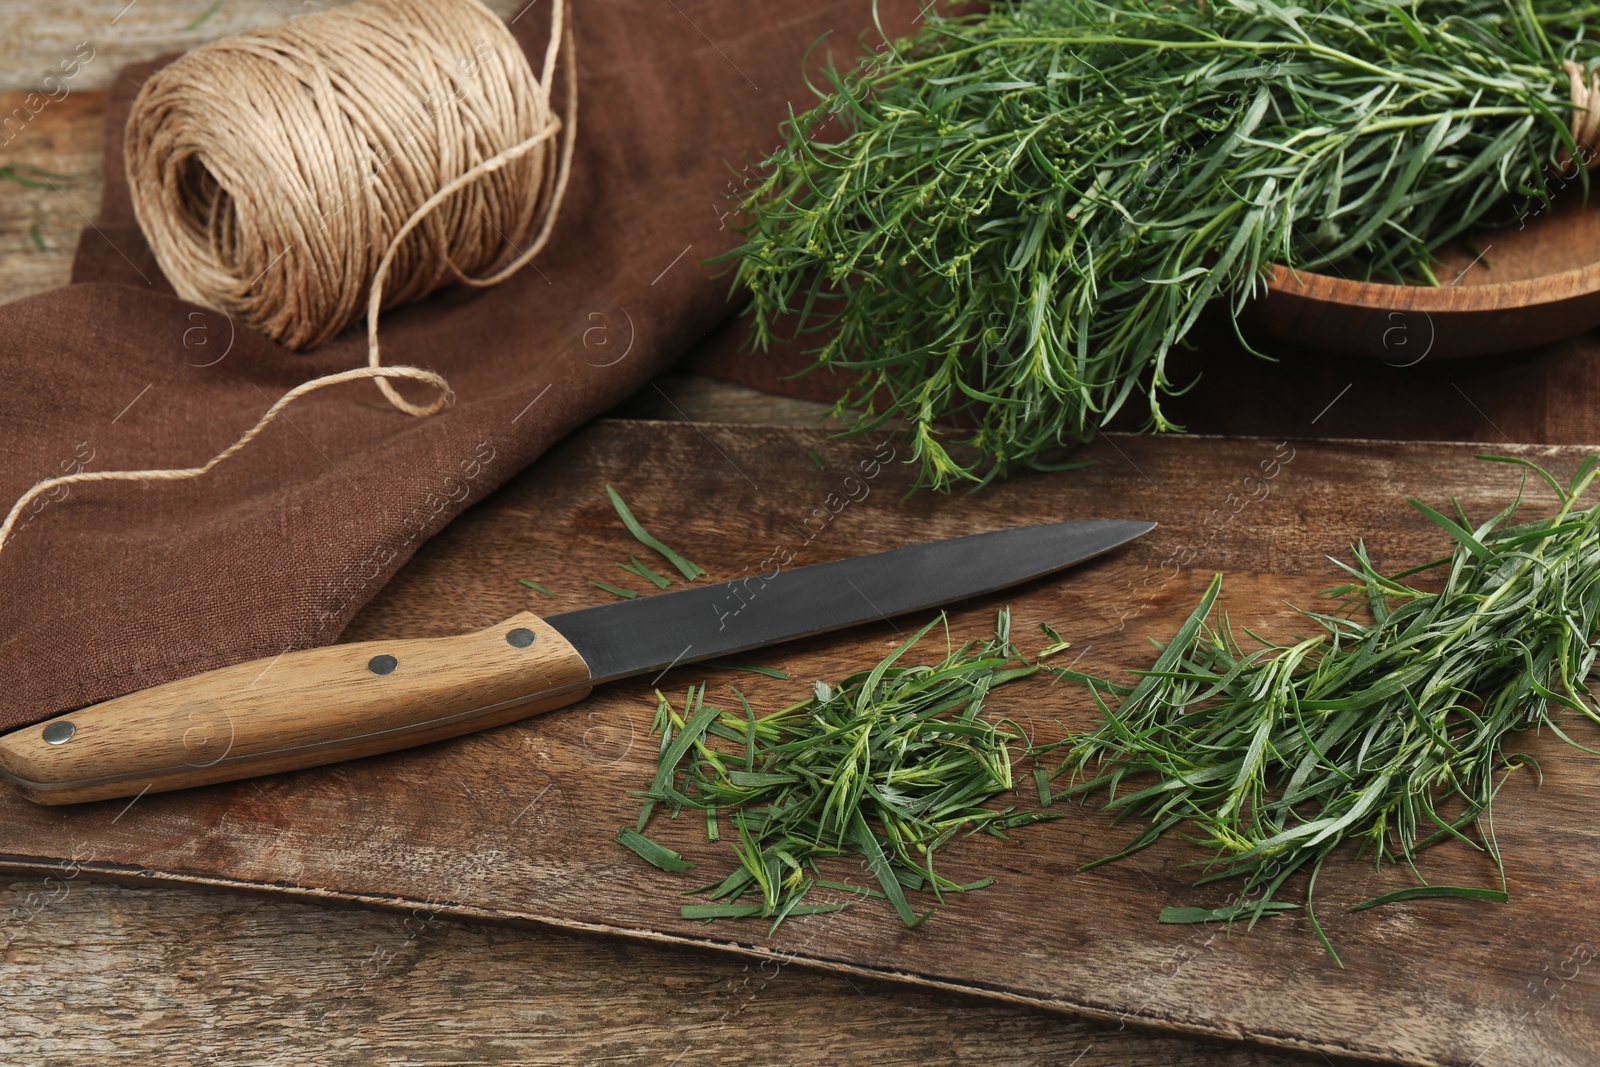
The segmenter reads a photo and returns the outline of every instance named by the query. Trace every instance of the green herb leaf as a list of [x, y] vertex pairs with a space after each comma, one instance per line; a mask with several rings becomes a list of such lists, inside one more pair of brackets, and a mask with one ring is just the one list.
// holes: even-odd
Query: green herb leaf
[[554, 599], [556, 595], [543, 585], [524, 578], [518, 578], [517, 581], [524, 586], [549, 598]]
[[926, 912], [919, 916], [914, 913], [910, 907], [896, 873], [890, 864], [877, 839], [858, 810], [852, 814], [856, 846], [866, 858], [869, 868], [878, 879], [885, 894], [906, 927], [915, 928], [928, 918], [931, 912]]
[[886, 895], [880, 890], [876, 890], [866, 887], [852, 885], [847, 883], [818, 879], [813, 884], [819, 887], [882, 899], [886, 899]]
[[636, 557], [630, 556], [627, 564], [618, 563], [618, 566], [626, 571], [649, 581], [659, 589], [666, 589], [670, 584], [670, 580], [658, 574], [642, 563]]
[[[1221, 921], [1230, 922], [1257, 912], [1258, 904], [1242, 902], [1215, 909], [1205, 909], [1193, 907], [1165, 907], [1160, 913], [1158, 921], [1164, 924], [1189, 924]], [[1267, 913], [1277, 913], [1296, 910], [1301, 906], [1286, 902], [1269, 902], [1264, 909]]]
[[787, 672], [774, 668], [759, 665], [738, 663], [730, 661], [703, 661], [701, 665], [710, 668], [743, 671], [781, 680], [787, 680], [790, 676]]
[[697, 690], [691, 685], [685, 707], [689, 717], [686, 722], [680, 721], [681, 729], [662, 750], [658, 763], [657, 772], [649, 790], [649, 795], [658, 798], [673, 796], [675, 792], [671, 787], [678, 764], [701, 739], [707, 729], [720, 713], [718, 708], [703, 703], [704, 686]]
[[631, 599], [636, 598], [639, 594], [635, 591], [614, 586], [598, 581], [591, 581], [591, 585], [613, 595], [627, 599]]
[[759, 788], [776, 785], [791, 784], [801, 781], [798, 775], [790, 774], [778, 774], [735, 770], [728, 772], [728, 780], [732, 785], [745, 788]]
[[659, 554], [675, 567], [684, 578], [691, 581], [706, 573], [703, 568], [679, 555], [644, 529], [613, 486], [606, 484], [606, 491], [618, 516], [636, 540]]
[[71, 176], [59, 174], [28, 164], [9, 164], [0, 167], [0, 181], [9, 181], [33, 188], [55, 188], [57, 184], [71, 184], [74, 180]]
[[196, 30], [207, 21], [220, 9], [222, 0], [215, 0], [208, 9], [182, 28], [182, 32], [192, 32]]
[[1352, 906], [1347, 910], [1354, 912], [1393, 903], [1417, 899], [1444, 898], [1481, 900], [1505, 904], [1509, 898], [1505, 891], [1485, 888], [1440, 885], [1411, 887], [1375, 897], [1359, 904]]
[[1070, 643], [1062, 638], [1059, 633], [1048, 624], [1041, 621], [1039, 628], [1045, 635], [1051, 639], [1052, 643], [1041, 650], [1036, 657], [1041, 660], [1057, 654], [1070, 648]]
[[[762, 915], [762, 907], [758, 905], [703, 905], [683, 905], [680, 909], [681, 917], [685, 919], [706, 920], [725, 918], [738, 918], [757, 917]], [[848, 907], [848, 903], [823, 905], [805, 905], [788, 909], [787, 916], [799, 916], [825, 914], [841, 911]]]
[[632, 851], [651, 864], [665, 871], [674, 872], [694, 869], [694, 864], [685, 861], [680, 854], [661, 845], [631, 828], [621, 828], [615, 837], [616, 841]]

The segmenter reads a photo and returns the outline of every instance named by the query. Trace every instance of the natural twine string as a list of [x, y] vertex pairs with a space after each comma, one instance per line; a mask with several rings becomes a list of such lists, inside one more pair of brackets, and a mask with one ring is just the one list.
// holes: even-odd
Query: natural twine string
[[[576, 130], [575, 46], [564, 0], [552, 0], [550, 40], [537, 78], [507, 27], [478, 0], [359, 0], [345, 7], [215, 42], [183, 56], [148, 80], [133, 104], [125, 136], [126, 167], [135, 213], [161, 268], [181, 298], [219, 310], [297, 350], [321, 344], [366, 312], [369, 366], [316, 378], [287, 392], [235, 443], [198, 468], [78, 473], [41, 480], [18, 500], [0, 526], [2, 551], [23, 512], [40, 495], [65, 485], [95, 481], [181, 480], [200, 477], [243, 448], [297, 398], [339, 383], [372, 378], [392, 405], [414, 416], [433, 415], [454, 400], [445, 377], [416, 367], [382, 366], [378, 338], [380, 310], [421, 298], [452, 281], [481, 288], [498, 284], [532, 260], [547, 242], [566, 189]], [[425, 406], [406, 400], [389, 382], [397, 377], [431, 385], [439, 394]], [[552, 108], [553, 75], [563, 48], [565, 110], [559, 118]]]
[[443, 377], [433, 372], [414, 367], [397, 366], [377, 368], [364, 367], [328, 375], [304, 383], [292, 389], [272, 405], [256, 424], [233, 444], [200, 467], [133, 471], [84, 471], [41, 481], [21, 497], [0, 526], [0, 551], [4, 547], [24, 509], [41, 494], [59, 486], [98, 481], [175, 481], [200, 477], [243, 448], [277, 417], [280, 411], [299, 397], [324, 387], [358, 379], [406, 378], [431, 384], [446, 397], [450, 396], [449, 385]]

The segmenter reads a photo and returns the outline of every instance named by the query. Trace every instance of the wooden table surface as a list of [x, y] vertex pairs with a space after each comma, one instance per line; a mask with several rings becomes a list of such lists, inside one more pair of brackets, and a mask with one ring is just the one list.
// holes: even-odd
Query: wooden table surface
[[[1275, 1067], [1312, 1060], [1238, 1047], [1214, 1046], [1010, 1006], [689, 952], [552, 933], [200, 892], [70, 882], [0, 882], [0, 985], [5, 991], [0, 1063], [296, 1063], [696, 1063], [1055, 1064], [1100, 1067], [1152, 1064]], [[185, 47], [317, 5], [283, 0], [0, 0], [0, 117], [14, 113], [49, 69], [87, 40], [95, 49], [65, 96], [0, 136], [0, 167], [34, 166], [59, 175], [52, 188], [19, 183], [17, 170], [0, 170], [0, 302], [65, 283], [77, 237], [98, 211], [104, 89], [121, 64]], [[685, 375], [668, 375], [661, 383], [671, 403], [652, 388], [618, 412], [632, 417], [810, 424], [821, 408]], [[525, 0], [488, 0], [505, 17]]]

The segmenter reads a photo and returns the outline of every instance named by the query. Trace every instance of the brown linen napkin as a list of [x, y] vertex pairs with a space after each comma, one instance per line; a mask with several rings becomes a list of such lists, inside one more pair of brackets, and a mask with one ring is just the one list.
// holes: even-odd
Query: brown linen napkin
[[[57, 499], [41, 498], [0, 556], [0, 730], [225, 664], [327, 642], [429, 536], [580, 424], [630, 394], [731, 313], [725, 276], [701, 263], [732, 244], [723, 219], [738, 167], [772, 149], [788, 105], [810, 101], [801, 70], [805, 50], [828, 31], [841, 64], [854, 58], [857, 36], [872, 25], [872, 0], [839, 0], [782, 8], [737, 0], [580, 0], [576, 7], [581, 111], [573, 179], [552, 241], [532, 266], [491, 291], [450, 290], [384, 315], [384, 361], [443, 371], [458, 394], [453, 409], [420, 421], [393, 410], [370, 382], [335, 387], [300, 400], [241, 454], [196, 481], [79, 484]], [[236, 439], [276, 398], [301, 381], [366, 362], [360, 327], [311, 353], [298, 355], [172, 295], [137, 228], [122, 175], [121, 132], [132, 97], [153, 64], [123, 72], [108, 106], [105, 196], [100, 220], [83, 232], [71, 286], [0, 307], [0, 497], [7, 506], [41, 478], [79, 469], [142, 469], [199, 465]], [[540, 55], [548, 20], [532, 16], [512, 21], [524, 50]], [[885, 0], [882, 13], [892, 33], [909, 28], [917, 6], [908, 0]]]

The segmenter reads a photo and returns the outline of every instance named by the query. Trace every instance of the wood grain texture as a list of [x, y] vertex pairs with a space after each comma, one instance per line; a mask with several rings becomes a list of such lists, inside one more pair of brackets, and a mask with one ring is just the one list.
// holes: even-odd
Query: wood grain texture
[[[67, 0], [44, 4], [29, 0], [0, 0], [0, 24], [7, 28], [0, 36], [0, 91], [46, 90], [56, 83], [47, 80], [62, 59], [73, 56], [84, 42], [92, 47], [94, 59], [70, 80], [73, 90], [105, 89], [122, 66], [168, 53], [186, 51], [216, 38], [339, 6], [346, 0], [173, 0]], [[509, 21], [530, 5], [530, 0], [483, 0], [488, 8]]]
[[30, 799], [42, 804], [67, 804], [163, 792], [375, 755], [497, 726], [572, 703], [589, 695], [591, 674], [583, 658], [561, 634], [529, 611], [486, 628], [462, 635], [349, 643], [292, 651], [155, 686], [0, 736], [0, 770]]
[[[953, 901], [916, 932], [871, 904], [788, 923], [771, 941], [756, 926], [688, 924], [676, 916], [684, 880], [649, 867], [606, 839], [637, 812], [636, 790], [652, 773], [649, 680], [602, 687], [587, 702], [529, 721], [408, 752], [242, 784], [70, 809], [40, 809], [12, 796], [0, 800], [8, 867], [41, 875], [76, 847], [82, 876], [241, 888], [611, 934], [1015, 1000], [1085, 1016], [1327, 1054], [1426, 1064], [1590, 1063], [1600, 1052], [1587, 1009], [1596, 994], [1591, 941], [1600, 909], [1580, 888], [1597, 846], [1585, 815], [1600, 792], [1600, 767], [1545, 737], [1525, 741], [1546, 769], [1542, 787], [1518, 778], [1506, 785], [1495, 825], [1507, 855], [1512, 903], [1501, 907], [1431, 900], [1349, 915], [1340, 907], [1410, 883], [1405, 873], [1349, 862], [1321, 873], [1322, 917], [1349, 969], [1341, 971], [1322, 954], [1301, 917], [1274, 919], [1252, 932], [1156, 925], [1162, 905], [1220, 903], [1226, 889], [1193, 890], [1192, 850], [1175, 840], [1124, 863], [1077, 874], [1077, 865], [1113, 850], [1128, 836], [1092, 810], [997, 841], [952, 843], [942, 873], [961, 880], [992, 874], [998, 885]], [[885, 472], [864, 500], [838, 505], [836, 483], [872, 445], [794, 429], [602, 422], [570, 441], [432, 541], [353, 625], [351, 639], [441, 635], [536, 603], [516, 576], [549, 585], [562, 611], [604, 598], [587, 583], [636, 547], [611, 513], [601, 486], [614, 481], [643, 520], [722, 577], [733, 577], [812, 520], [797, 561], [811, 562], [964, 532], [1069, 516], [1159, 517], [1164, 527], [1129, 548], [1050, 581], [967, 604], [951, 616], [956, 639], [980, 637], [1003, 602], [1012, 604], [1018, 634], [1048, 620], [1079, 647], [1081, 669], [1114, 672], [1148, 661], [1147, 638], [1167, 636], [1214, 568], [1230, 574], [1223, 598], [1236, 623], [1280, 634], [1294, 625], [1281, 599], [1306, 603], [1338, 576], [1323, 557], [1364, 536], [1379, 566], [1397, 567], [1435, 557], [1439, 538], [1402, 498], [1458, 494], [1469, 514], [1483, 514], [1517, 483], [1514, 473], [1475, 462], [1468, 446], [1108, 438], [1086, 471], [1019, 479], [976, 496], [903, 498], [904, 471]], [[835, 679], [871, 663], [900, 638], [885, 624], [775, 649], [760, 661], [792, 672], [788, 681], [696, 668], [675, 670], [656, 683], [671, 693], [705, 679], [715, 699], [736, 683], [759, 709], [790, 702], [814, 678]], [[1094, 719], [1083, 694], [1043, 681], [998, 696], [995, 707], [1039, 735]], [[728, 867], [730, 855], [687, 821], [662, 824], [655, 834], [710, 873]], [[1493, 875], [1477, 855], [1439, 848], [1423, 868], [1433, 880], [1480, 885]], [[1516, 447], [1562, 470], [1576, 463], [1578, 449]], [[1276, 462], [1269, 493], [1254, 502], [1246, 479]]]
[[[101, 92], [77, 92], [38, 113], [19, 134], [9, 139], [0, 134], [0, 167], [21, 167], [19, 178], [0, 179], [0, 303], [67, 283], [79, 232], [93, 220], [100, 200], [101, 142], [105, 94]], [[23, 104], [25, 93], [0, 93], [0, 116], [8, 115]]]
[[[0, 1061], [49, 1067], [93, 1063], [339, 1067], [430, 1064], [565, 1067], [596, 1064], [682, 1067], [861, 1064], [885, 1067], [970, 1064], [976, 1067], [1288, 1067], [1280, 1054], [1208, 1045], [1127, 1028], [1105, 1028], [1002, 1004], [675, 948], [450, 920], [424, 909], [396, 912], [324, 907], [211, 892], [176, 893], [76, 881], [8, 939], [0, 938], [0, 969], [6, 988]], [[29, 896], [51, 896], [38, 881], [0, 882], [0, 914], [26, 910]]]

